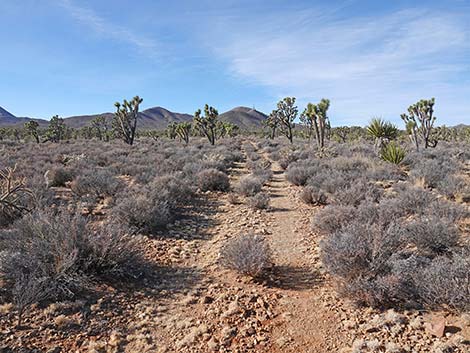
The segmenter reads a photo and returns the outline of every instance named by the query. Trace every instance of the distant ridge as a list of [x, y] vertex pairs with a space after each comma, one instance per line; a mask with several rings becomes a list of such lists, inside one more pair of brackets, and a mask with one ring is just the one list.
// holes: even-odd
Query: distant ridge
[[259, 128], [262, 126], [262, 122], [267, 118], [267, 115], [254, 109], [246, 107], [237, 107], [220, 115], [220, 120], [233, 123], [238, 126], [242, 129], [248, 129]]
[[[172, 112], [162, 107], [153, 107], [140, 112], [140, 119], [138, 124], [138, 128], [143, 129], [165, 129], [169, 123], [175, 122], [177, 123], [191, 121], [193, 116], [189, 114]], [[238, 126], [243, 130], [248, 129], [260, 128], [263, 120], [267, 118], [265, 114], [254, 109], [246, 107], [237, 107], [219, 115], [220, 121], [230, 122]], [[0, 106], [0, 127], [15, 126], [21, 126], [26, 122], [30, 120], [35, 120], [42, 126], [46, 126], [49, 122], [44, 119], [21, 118], [15, 116]], [[64, 118], [66, 125], [75, 128], [81, 128], [90, 124], [91, 121], [97, 117], [103, 116], [110, 121], [113, 117], [114, 113], [106, 112], [108, 113], [75, 116]]]

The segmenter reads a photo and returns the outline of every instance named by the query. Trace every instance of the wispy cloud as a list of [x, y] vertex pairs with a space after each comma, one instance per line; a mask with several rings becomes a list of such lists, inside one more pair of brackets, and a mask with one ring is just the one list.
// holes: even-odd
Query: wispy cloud
[[[373, 17], [357, 17], [337, 16], [336, 12], [327, 14], [320, 9], [304, 9], [281, 13], [257, 14], [256, 20], [240, 16], [213, 20], [216, 30], [211, 31], [207, 39], [217, 56], [226, 62], [234, 76], [269, 87], [276, 96], [296, 95], [301, 103], [326, 97], [332, 99], [332, 107], [338, 123], [365, 123], [373, 114], [399, 119], [399, 113], [416, 100], [422, 98], [436, 96], [440, 109], [438, 113], [445, 114], [449, 122], [466, 119], [470, 114], [470, 105], [465, 103], [470, 95], [470, 85], [461, 77], [469, 77], [470, 69], [465, 59], [470, 54], [468, 18], [456, 13], [435, 13], [421, 9], [410, 9]], [[231, 35], [229, 29], [235, 27], [240, 29]]]
[[117, 41], [126, 43], [141, 51], [144, 54], [151, 56], [158, 56], [158, 46], [155, 41], [130, 29], [114, 23], [101, 16], [92, 9], [77, 5], [76, 3], [71, 0], [58, 0], [59, 5], [65, 9], [76, 21], [86, 26], [94, 32], [98, 34], [112, 39]]

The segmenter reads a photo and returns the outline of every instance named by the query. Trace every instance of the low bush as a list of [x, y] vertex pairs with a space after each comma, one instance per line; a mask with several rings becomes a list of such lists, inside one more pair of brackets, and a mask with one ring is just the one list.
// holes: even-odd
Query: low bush
[[133, 279], [143, 275], [145, 262], [141, 256], [142, 252], [137, 239], [128, 235], [128, 230], [113, 223], [108, 223], [98, 227], [92, 227], [85, 218], [78, 215], [71, 215], [63, 211], [56, 213], [42, 211], [30, 214], [15, 222], [11, 230], [0, 232], [0, 283], [3, 281], [15, 301], [24, 306], [46, 299], [59, 300], [73, 297], [89, 286], [90, 282], [95, 279]]
[[45, 175], [46, 185], [49, 187], [62, 187], [66, 186], [66, 183], [70, 182], [73, 180], [74, 174], [72, 170], [64, 167], [57, 167], [46, 171]]
[[286, 179], [291, 183], [294, 185], [301, 186], [305, 185], [310, 176], [309, 170], [302, 166], [290, 166], [287, 170], [286, 175]]
[[[387, 216], [382, 215], [389, 206], [388, 202], [377, 204], [366, 202], [358, 207], [348, 206], [329, 206], [322, 210], [315, 217], [315, 226], [326, 234], [321, 243], [321, 254], [323, 263], [327, 270], [338, 280], [342, 293], [359, 303], [377, 307], [398, 306], [406, 306], [421, 307], [429, 305], [431, 289], [421, 282], [425, 276], [435, 291], [439, 290], [437, 283], [444, 284], [443, 280], [436, 277], [433, 281], [430, 277], [436, 263], [452, 268], [447, 276], [465, 281], [461, 275], [459, 264], [444, 259], [456, 258], [463, 248], [459, 245], [460, 234], [458, 229], [449, 218], [432, 216], [433, 211], [423, 210], [419, 212], [413, 211], [413, 217], [408, 213], [386, 212]], [[433, 305], [437, 307], [456, 306], [450, 296], [446, 297], [442, 287], [439, 299], [435, 297]], [[468, 301], [462, 301], [459, 305], [468, 305]], [[470, 255], [465, 261], [470, 262]], [[447, 209], [441, 204], [441, 209]]]
[[201, 191], [225, 191], [229, 190], [230, 186], [229, 177], [224, 173], [218, 170], [214, 169], [207, 169], [203, 170], [197, 174], [197, 184]]
[[252, 175], [248, 175], [241, 178], [240, 179], [238, 184], [236, 188], [237, 192], [244, 196], [252, 196], [258, 193], [262, 190], [263, 184], [264, 184], [263, 179], [260, 178]]
[[247, 234], [249, 235], [242, 235], [228, 240], [221, 250], [220, 255], [220, 263], [225, 267], [247, 276], [256, 277], [260, 275], [263, 271], [272, 265], [270, 248], [265, 238], [258, 235]]
[[446, 161], [442, 161], [437, 159], [423, 159], [417, 164], [412, 166], [410, 173], [410, 177], [416, 183], [428, 188], [437, 188], [442, 181], [445, 180], [448, 175], [455, 173], [455, 166], [451, 163]]
[[326, 205], [328, 200], [327, 196], [320, 188], [313, 186], [307, 186], [302, 189], [302, 190], [300, 194], [300, 197], [303, 202], [307, 204], [316, 205]]
[[334, 203], [344, 205], [348, 205], [357, 206], [366, 199], [372, 202], [378, 202], [383, 194], [383, 190], [377, 186], [373, 184], [368, 183], [367, 180], [359, 180], [348, 187], [336, 190], [334, 194], [333, 199]]
[[263, 192], [261, 192], [249, 198], [248, 197], [247, 202], [248, 206], [253, 209], [267, 209], [269, 206], [270, 198], [268, 194]]
[[175, 218], [168, 200], [153, 193], [151, 194], [143, 194], [130, 191], [117, 201], [116, 205], [112, 210], [113, 217], [122, 224], [126, 224], [131, 227], [137, 229], [151, 232], [160, 230], [172, 222]]
[[109, 196], [114, 196], [123, 186], [119, 179], [118, 179], [109, 171], [102, 169], [95, 170], [88, 170], [76, 176], [71, 185], [71, 190], [77, 195], [81, 197], [85, 196], [89, 196], [93, 198], [97, 198]]
[[419, 299], [425, 306], [433, 308], [442, 308], [466, 312], [470, 309], [470, 255], [467, 251], [456, 253], [451, 256], [440, 256], [433, 259], [427, 266], [423, 266], [418, 268], [412, 272], [413, 282], [419, 295]]

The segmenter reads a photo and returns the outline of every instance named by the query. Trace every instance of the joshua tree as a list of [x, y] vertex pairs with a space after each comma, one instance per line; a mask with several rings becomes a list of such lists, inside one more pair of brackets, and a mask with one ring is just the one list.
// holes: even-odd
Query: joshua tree
[[48, 127], [46, 131], [46, 141], [51, 141], [56, 143], [60, 141], [61, 140], [65, 139], [65, 137], [67, 130], [64, 120], [57, 115], [56, 115], [51, 118]]
[[176, 122], [172, 122], [168, 124], [166, 130], [165, 128], [165, 133], [167, 137], [173, 140], [174, 139], [177, 137], [177, 124]]
[[218, 111], [214, 108], [206, 104], [204, 110], [204, 116], [201, 115], [201, 110], [199, 109], [195, 112], [193, 122], [194, 120], [195, 127], [199, 132], [205, 135], [208, 139], [211, 145], [215, 144], [217, 128]]
[[122, 104], [118, 102], [114, 103], [117, 110], [114, 116], [113, 123], [113, 127], [114, 131], [117, 136], [121, 137], [126, 144], [133, 145], [135, 137], [137, 125], [137, 121], [139, 116], [139, 105], [142, 103], [143, 99], [136, 95], [131, 101], [124, 100]]
[[182, 140], [187, 144], [189, 143], [189, 141], [192, 125], [190, 122], [181, 122], [176, 125], [176, 133], [180, 138]]
[[147, 130], [149, 131], [145, 131], [145, 136], [152, 138], [154, 141], [158, 141], [160, 135], [159, 131], [155, 130]]
[[228, 122], [224, 122], [218, 121], [217, 124], [217, 132], [218, 138], [223, 138], [227, 136], [232, 137], [236, 136], [237, 133], [239, 129], [238, 126], [232, 123]]
[[270, 136], [269, 134], [270, 139], [274, 139], [276, 132], [277, 129], [279, 125], [279, 120], [277, 114], [277, 110], [273, 110], [269, 116], [270, 117], [266, 118], [263, 122], [263, 125], [269, 129], [270, 131]]
[[424, 148], [432, 147], [436, 147], [438, 140], [431, 140], [433, 126], [436, 119], [433, 108], [436, 100], [433, 98], [429, 100], [421, 100], [408, 108], [408, 114], [405, 113], [401, 115], [402, 120], [405, 122], [407, 130], [411, 139], [415, 145], [417, 152], [419, 149], [419, 145], [421, 139], [424, 144]]
[[366, 129], [368, 134], [375, 139], [375, 147], [376, 151], [380, 150], [391, 140], [395, 139], [398, 135], [398, 128], [393, 124], [389, 122], [383, 120], [379, 118], [373, 118], [370, 122]]
[[91, 126], [92, 130], [96, 133], [96, 135], [100, 141], [104, 140], [108, 141], [109, 139], [108, 131], [109, 129], [108, 123], [106, 120], [105, 116], [101, 116], [94, 118], [91, 122]]
[[344, 143], [347, 141], [348, 137], [351, 133], [351, 128], [347, 126], [339, 126], [341, 127], [336, 127], [332, 129], [332, 135], [338, 138], [336, 139], [343, 143]]
[[315, 132], [317, 143], [319, 149], [324, 149], [324, 142], [326, 134], [330, 127], [329, 120], [327, 113], [330, 103], [329, 99], [323, 99], [317, 104], [309, 103], [304, 111], [301, 116], [301, 121], [305, 123], [309, 130], [309, 135], [313, 129]]
[[295, 125], [294, 121], [298, 113], [298, 109], [295, 105], [296, 97], [287, 97], [277, 103], [277, 109], [275, 112], [278, 122], [281, 133], [286, 136], [291, 143], [293, 143], [293, 129]]
[[33, 120], [26, 122], [24, 125], [26, 132], [34, 138], [38, 144], [40, 143], [39, 132], [39, 126], [38, 122], [37, 122]]

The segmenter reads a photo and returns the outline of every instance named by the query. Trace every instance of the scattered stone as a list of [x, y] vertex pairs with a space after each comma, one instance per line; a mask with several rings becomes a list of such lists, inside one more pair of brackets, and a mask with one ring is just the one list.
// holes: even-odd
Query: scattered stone
[[441, 316], [435, 316], [431, 318], [431, 321], [427, 322], [424, 323], [424, 326], [427, 332], [434, 336], [439, 337], [443, 337], [444, 335], [446, 325], [446, 321], [445, 317]]

